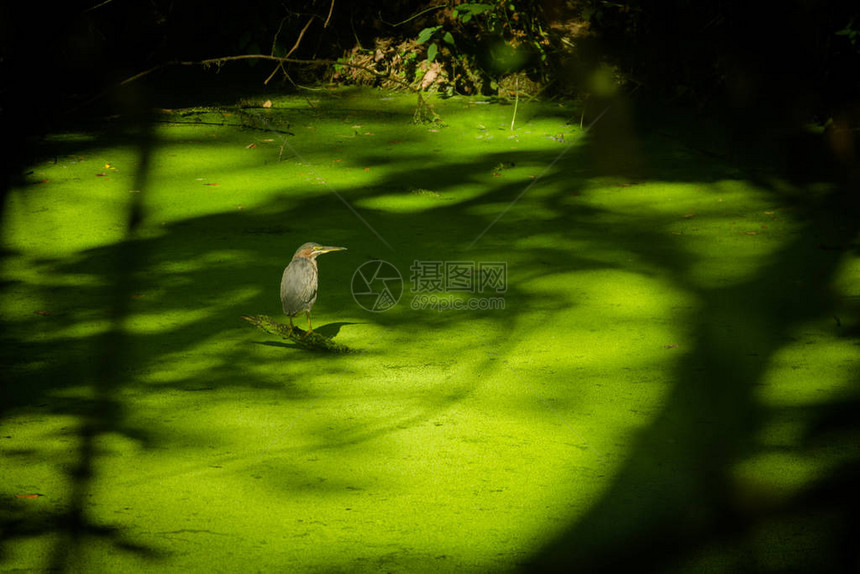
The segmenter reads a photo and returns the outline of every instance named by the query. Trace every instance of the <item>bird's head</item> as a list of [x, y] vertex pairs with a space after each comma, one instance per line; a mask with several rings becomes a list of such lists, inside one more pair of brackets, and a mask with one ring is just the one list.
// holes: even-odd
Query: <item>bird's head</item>
[[319, 255], [336, 251], [346, 250], [346, 247], [332, 246], [326, 246], [313, 242], [308, 242], [299, 247], [295, 253], [293, 259], [299, 258], [314, 259]]

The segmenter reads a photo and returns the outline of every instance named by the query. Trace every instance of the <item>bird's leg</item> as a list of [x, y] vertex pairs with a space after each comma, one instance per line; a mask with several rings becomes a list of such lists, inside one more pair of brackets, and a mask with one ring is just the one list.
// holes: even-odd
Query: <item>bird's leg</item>
[[311, 321], [310, 311], [306, 311], [307, 320], [308, 324], [308, 333], [312, 332]]
[[290, 330], [288, 336], [291, 336], [293, 332], [294, 328], [294, 326], [292, 320], [292, 316], [288, 316], [290, 325]]

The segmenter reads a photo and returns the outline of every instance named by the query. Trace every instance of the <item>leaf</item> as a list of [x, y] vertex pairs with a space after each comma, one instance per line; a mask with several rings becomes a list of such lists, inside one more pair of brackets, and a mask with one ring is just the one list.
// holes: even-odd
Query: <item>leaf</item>
[[433, 62], [436, 56], [438, 51], [438, 47], [437, 44], [433, 43], [428, 47], [427, 54], [427, 61], [429, 62]]
[[451, 33], [446, 31], [444, 35], [443, 36], [443, 41], [449, 45], [454, 47], [455, 43], [454, 38]]
[[438, 26], [432, 27], [422, 29], [419, 33], [417, 40], [418, 43], [421, 44], [429, 40], [442, 26]]
[[493, 4], [475, 3], [466, 3], [458, 6], [454, 9], [457, 15], [465, 24], [474, 16], [476, 16], [493, 9]]

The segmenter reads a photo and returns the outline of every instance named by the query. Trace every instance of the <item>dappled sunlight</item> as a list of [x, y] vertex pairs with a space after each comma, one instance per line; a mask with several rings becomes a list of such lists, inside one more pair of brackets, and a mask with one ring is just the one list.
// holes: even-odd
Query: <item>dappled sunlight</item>
[[[134, 158], [126, 147], [75, 150], [76, 138], [56, 139], [64, 158], [85, 157], [83, 162], [40, 163], [32, 177], [50, 180], [15, 192], [5, 214], [4, 309], [18, 361], [3, 423], [4, 446], [21, 465], [2, 469], [14, 494], [38, 493], [55, 508], [71, 498], [81, 501], [91, 523], [110, 525], [178, 570], [198, 567], [200, 549], [229, 545], [237, 551], [219, 564], [228, 569], [252, 563], [274, 571], [292, 562], [319, 569], [347, 563], [377, 564], [380, 554], [397, 555], [400, 564], [432, 560], [459, 571], [509, 570], [572, 533], [587, 544], [606, 529], [691, 501], [706, 516], [710, 486], [698, 478], [730, 471], [737, 498], [780, 479], [792, 493], [835, 468], [800, 452], [779, 452], [807, 428], [766, 418], [773, 411], [827, 405], [849, 389], [856, 352], [851, 339], [804, 331], [805, 323], [783, 319], [773, 296], [793, 305], [784, 288], [809, 289], [807, 268], [786, 269], [782, 261], [794, 259], [801, 218], [761, 186], [728, 178], [720, 164], [699, 175], [695, 165], [654, 179], [608, 176], [587, 161], [590, 144], [565, 108], [521, 101], [517, 129], [510, 130], [510, 106], [471, 105], [468, 100], [438, 101], [449, 127], [407, 125], [413, 100], [400, 96], [381, 112], [376, 91], [350, 105], [324, 98], [313, 109], [286, 98], [252, 121], [263, 128], [242, 130], [226, 125], [176, 125], [176, 112], [158, 127], [145, 190], [132, 189]], [[297, 246], [311, 240], [346, 246], [347, 252], [319, 261], [319, 298], [313, 310], [314, 330], [356, 351], [341, 355], [313, 353], [249, 326], [239, 316], [260, 313], [285, 323], [278, 297], [279, 276]], [[504, 263], [505, 283], [501, 289], [422, 292], [411, 276], [416, 261]], [[398, 268], [403, 284], [400, 302], [382, 313], [363, 308], [350, 283], [360, 265], [379, 260]], [[90, 482], [67, 471], [76, 454], [56, 455], [87, 444]], [[129, 204], [140, 200], [142, 220], [133, 237], [123, 237]], [[111, 337], [123, 338], [122, 353], [106, 372], [99, 366]], [[112, 548], [113, 538], [93, 535], [81, 547], [95, 556]], [[114, 551], [124, 568], [157, 563], [137, 552]], [[115, 169], [107, 177], [90, 173], [104, 155]], [[850, 294], [857, 271], [844, 267], [839, 280]], [[447, 296], [446, 305], [416, 305], [419, 296]], [[829, 382], [826, 389], [807, 385], [812, 368]], [[281, 156], [284, 133], [266, 130], [265, 119], [291, 131]], [[49, 544], [36, 534], [21, 536], [33, 549]], [[667, 153], [675, 170], [688, 153]], [[483, 298], [504, 304], [467, 307]], [[118, 271], [126, 275], [114, 300]], [[797, 466], [780, 478], [780, 467]]]
[[856, 365], [860, 358], [860, 351], [855, 341], [837, 337], [834, 332], [838, 327], [825, 318], [820, 322], [802, 326], [796, 332], [788, 334], [789, 340], [772, 358], [770, 368], [755, 392], [764, 406], [775, 409], [806, 407], [811, 410], [835, 402], [839, 402], [854, 390], [857, 383]]
[[773, 428], [762, 432], [763, 438], [760, 445], [760, 452], [737, 464], [731, 471], [731, 483], [737, 503], [743, 511], [751, 514], [772, 512], [774, 508], [787, 503], [811, 483], [825, 477], [836, 468], [821, 464], [813, 452], [804, 456], [793, 451], [788, 445], [800, 436], [792, 437], [783, 435], [780, 440], [773, 440]]

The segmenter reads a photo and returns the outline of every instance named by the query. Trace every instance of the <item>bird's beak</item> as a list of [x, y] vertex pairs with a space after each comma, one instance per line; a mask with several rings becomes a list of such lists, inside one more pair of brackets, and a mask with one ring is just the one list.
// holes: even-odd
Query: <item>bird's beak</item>
[[320, 246], [314, 248], [314, 254], [322, 254], [337, 251], [347, 250], [347, 247], [331, 246]]

